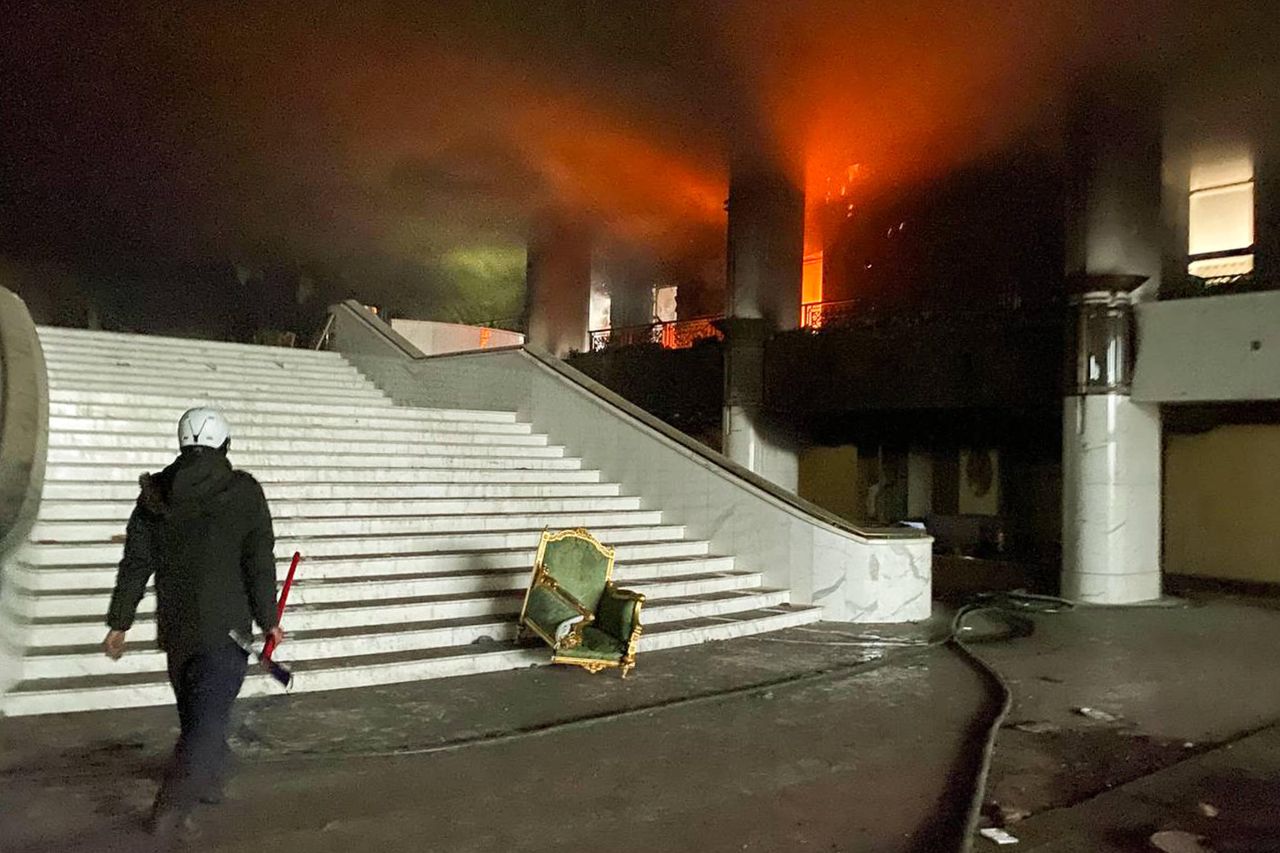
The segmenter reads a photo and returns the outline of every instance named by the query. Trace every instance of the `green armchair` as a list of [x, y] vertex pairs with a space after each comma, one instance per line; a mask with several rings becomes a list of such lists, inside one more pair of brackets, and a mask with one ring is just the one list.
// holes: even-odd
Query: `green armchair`
[[635, 665], [637, 646], [642, 630], [640, 615], [645, 596], [617, 588], [610, 579], [614, 561], [614, 550], [604, 546], [584, 529], [542, 534], [530, 582], [518, 623], [521, 631], [530, 630], [553, 648], [553, 663], [578, 664], [593, 673], [612, 667], [620, 668], [624, 679]]

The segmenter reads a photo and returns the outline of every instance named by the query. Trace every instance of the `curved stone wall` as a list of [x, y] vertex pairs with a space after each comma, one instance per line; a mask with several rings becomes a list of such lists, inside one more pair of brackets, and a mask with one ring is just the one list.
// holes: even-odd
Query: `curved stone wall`
[[0, 287], [0, 558], [16, 547], [28, 533], [37, 513], [43, 483], [48, 429], [48, 395], [47, 374], [43, 354], [34, 323], [24, 302], [10, 290]]

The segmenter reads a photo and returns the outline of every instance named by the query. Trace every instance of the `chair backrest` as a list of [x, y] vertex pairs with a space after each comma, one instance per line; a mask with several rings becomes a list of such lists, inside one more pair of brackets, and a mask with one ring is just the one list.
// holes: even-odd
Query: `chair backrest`
[[585, 530], [577, 529], [554, 533], [544, 532], [539, 550], [538, 559], [544, 570], [561, 589], [594, 613], [611, 575], [614, 561], [614, 550], [601, 544]]

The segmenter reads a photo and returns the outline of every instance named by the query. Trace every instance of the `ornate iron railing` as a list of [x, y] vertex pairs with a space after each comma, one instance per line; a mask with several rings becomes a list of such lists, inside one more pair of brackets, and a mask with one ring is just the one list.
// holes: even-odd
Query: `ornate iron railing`
[[[939, 305], [886, 308], [864, 300], [843, 300], [805, 304], [801, 306], [801, 328], [813, 332], [854, 327], [899, 327], [942, 323], [963, 326], [1007, 323], [1011, 320], [1031, 321], [1060, 316], [1063, 309], [1060, 300], [1028, 305], [1015, 297], [1003, 296], [974, 307]], [[718, 316], [697, 319], [591, 331], [590, 351], [644, 344], [654, 344], [671, 349], [686, 348], [705, 338], [723, 339], [723, 335], [715, 324]]]
[[802, 305], [801, 316], [801, 328], [815, 330], [825, 327], [839, 326], [851, 324], [864, 314], [858, 309], [862, 306], [860, 300], [844, 300], [837, 301], [810, 303]]
[[723, 334], [715, 325], [716, 317], [654, 323], [649, 325], [621, 327], [590, 332], [590, 345], [592, 353], [610, 348], [648, 344], [656, 344], [668, 349], [681, 349], [691, 347], [698, 341], [706, 339], [723, 339]]
[[1046, 315], [1055, 315], [1063, 309], [1059, 300], [1045, 300], [1033, 303], [1024, 301], [1017, 296], [1007, 294], [990, 298], [979, 304], [961, 306], [935, 303], [919, 305], [886, 307], [867, 300], [846, 300], [806, 304], [802, 306], [801, 328], [812, 332], [853, 327], [890, 327], [945, 323], [956, 325], [967, 325], [973, 323], [1007, 322], [1013, 319], [1034, 319]]

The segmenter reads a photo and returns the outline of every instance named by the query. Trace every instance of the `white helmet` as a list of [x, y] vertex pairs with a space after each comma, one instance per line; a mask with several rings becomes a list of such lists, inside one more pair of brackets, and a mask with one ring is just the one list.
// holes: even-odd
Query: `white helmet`
[[189, 410], [181, 416], [178, 427], [179, 448], [198, 446], [213, 448], [220, 448], [230, 439], [230, 427], [226, 420], [217, 410], [206, 407], [198, 407]]

